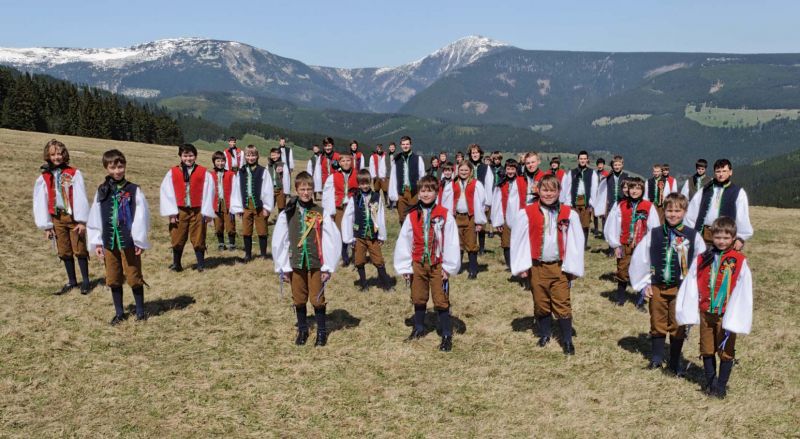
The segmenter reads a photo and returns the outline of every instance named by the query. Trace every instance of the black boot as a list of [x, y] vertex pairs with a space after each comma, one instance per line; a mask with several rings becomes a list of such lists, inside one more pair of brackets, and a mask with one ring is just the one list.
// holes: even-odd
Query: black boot
[[366, 277], [365, 270], [365, 266], [363, 265], [359, 265], [361, 266], [357, 266], [357, 270], [359, 278], [358, 282], [360, 291], [364, 292], [368, 290]]
[[575, 349], [572, 340], [572, 318], [561, 318], [563, 319], [558, 319], [558, 321], [561, 333], [563, 351], [565, 355], [575, 355]]
[[183, 247], [172, 247], [173, 263], [168, 268], [174, 272], [179, 272], [183, 271], [182, 263], [181, 261], [182, 257]]
[[647, 367], [649, 369], [657, 369], [661, 368], [663, 361], [665, 349], [666, 336], [658, 336], [651, 336], [651, 346], [652, 350], [651, 359]]
[[252, 260], [252, 236], [243, 236], [244, 262], [248, 262]]
[[460, 251], [459, 262], [460, 260], [459, 264], [460, 268], [458, 274], [460, 274], [464, 271], [465, 267], [465, 266], [463, 263], [463, 256], [464, 252], [462, 251]]
[[551, 338], [552, 334], [552, 314], [547, 314], [549, 315], [537, 317], [537, 326], [539, 338], [538, 342], [538, 346], [542, 347], [546, 346], [549, 342]]
[[218, 242], [218, 250], [222, 251], [226, 249], [224, 237], [224, 233], [217, 233], [216, 235]]
[[583, 230], [585, 238], [585, 250], [589, 250], [590, 249], [589, 238], [589, 228], [587, 227], [585, 228], [583, 228]]
[[88, 257], [78, 257], [78, 265], [81, 273], [82, 281], [80, 289], [81, 294], [85, 295], [90, 292], [90, 284], [88, 264]]
[[68, 292], [77, 286], [77, 282], [75, 268], [75, 263], [73, 257], [69, 256], [69, 257], [62, 258], [68, 278], [68, 283], [58, 291], [55, 292], [54, 295], [59, 295], [64, 294]]
[[477, 264], [477, 253], [475, 252], [468, 253], [469, 264], [468, 273], [468, 279], [477, 279], [477, 273], [478, 269]]
[[262, 258], [267, 259], [267, 252], [268, 236], [266, 235], [263, 236], [259, 235], [258, 238], [260, 254], [261, 259]]
[[315, 308], [315, 316], [317, 327], [317, 337], [315, 343], [315, 347], [322, 347], [327, 344], [327, 340], [326, 313], [326, 309], [323, 305], [323, 307]]
[[205, 267], [205, 265], [204, 250], [194, 250], [197, 262], [196, 269], [199, 272], [203, 272]]
[[230, 250], [234, 250], [236, 249], [235, 240], [236, 235], [234, 234], [229, 234], [228, 237], [228, 244], [227, 249]]
[[306, 344], [309, 334], [308, 324], [307, 319], [307, 310], [306, 305], [296, 305], [295, 307], [297, 322], [297, 336], [295, 342], [296, 346], [301, 346]]
[[705, 381], [705, 385], [704, 389], [705, 393], [709, 395], [713, 394], [715, 386], [716, 370], [716, 357], [712, 355], [713, 356], [702, 356], [703, 362]]
[[342, 246], [341, 250], [342, 266], [347, 268], [350, 264], [349, 249], [349, 245], [343, 243]]
[[677, 338], [670, 336], [670, 356], [668, 364], [668, 369], [677, 376], [680, 377], [684, 376], [684, 371], [681, 367], [681, 353], [684, 341], [684, 338]]
[[623, 306], [627, 300], [627, 295], [626, 291], [627, 287], [627, 282], [618, 282], [616, 297], [616, 302], [618, 306]]
[[413, 326], [412, 332], [410, 336], [405, 341], [410, 341], [422, 338], [424, 335], [424, 319], [426, 311], [426, 305], [414, 305]]
[[725, 399], [727, 392], [727, 384], [729, 380], [734, 362], [732, 359], [727, 361], [721, 361], [719, 368], [719, 374], [716, 386], [714, 390], [714, 396], [721, 399]]
[[482, 231], [478, 233], [479, 249], [478, 253], [481, 255], [484, 255], [485, 251], [486, 232], [482, 230]]
[[437, 310], [437, 314], [441, 335], [441, 342], [439, 347], [439, 351], [448, 352], [452, 350], [452, 326], [451, 317], [449, 309], [442, 310]]
[[114, 305], [115, 311], [115, 315], [112, 319], [110, 323], [113, 327], [118, 324], [125, 320], [126, 317], [124, 312], [123, 303], [123, 291], [121, 286], [117, 287], [111, 287], [112, 298]]
[[381, 265], [376, 267], [377, 268], [379, 281], [382, 289], [387, 292], [391, 290], [391, 286], [390, 279], [386, 271], [385, 266]]
[[144, 287], [140, 285], [132, 288], [133, 295], [135, 303], [136, 317], [136, 321], [142, 321], [147, 319], [147, 315], [145, 314], [144, 303]]
[[506, 269], [506, 271], [510, 271], [510, 248], [503, 248], [503, 253]]

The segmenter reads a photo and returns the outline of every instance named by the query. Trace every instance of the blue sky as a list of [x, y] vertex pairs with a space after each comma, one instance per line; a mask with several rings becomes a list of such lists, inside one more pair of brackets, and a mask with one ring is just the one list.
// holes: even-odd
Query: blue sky
[[310, 64], [342, 67], [391, 66], [415, 60], [454, 40], [467, 35], [480, 34], [527, 49], [621, 51], [657, 51], [759, 53], [764, 52], [800, 52], [800, 1], [682, 0], [532, 1], [492, 1], [410, 0], [386, 2], [376, 1], [322, 1], [310, 0], [250, 2], [221, 0], [188, 2], [143, 0], [123, 2], [94, 0], [70, 2], [46, 0], [36, 1], [0, 0], [0, 47], [54, 46], [59, 47], [110, 47], [127, 46], [162, 38], [196, 36], [244, 42]]

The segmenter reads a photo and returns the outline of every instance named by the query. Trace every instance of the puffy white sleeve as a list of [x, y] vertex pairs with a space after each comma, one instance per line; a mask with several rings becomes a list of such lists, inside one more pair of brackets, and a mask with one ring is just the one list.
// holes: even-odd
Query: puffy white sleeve
[[292, 185], [291, 184], [291, 173], [289, 170], [285, 168], [283, 173], [282, 174], [282, 185], [284, 194], [288, 195], [291, 194]]
[[525, 210], [519, 210], [515, 219], [515, 227], [511, 229], [510, 256], [510, 267], [512, 275], [517, 276], [521, 273], [529, 270], [532, 265], [532, 259], [530, 245], [528, 216]]
[[274, 184], [271, 176], [269, 172], [265, 168], [263, 172], [262, 184], [261, 189], [261, 199], [263, 208], [269, 212], [273, 210], [275, 204], [274, 193]]
[[135, 201], [136, 205], [136, 209], [132, 223], [131, 234], [135, 246], [144, 249], [149, 249], [151, 246], [148, 239], [148, 234], [150, 227], [150, 220], [149, 207], [143, 192], [140, 187], [136, 192], [136, 197]]
[[654, 228], [660, 227], [661, 223], [656, 209], [655, 204], [651, 204], [648, 214], [647, 224], [648, 230], [652, 230]]
[[615, 203], [607, 217], [604, 229], [604, 237], [606, 241], [611, 248], [617, 248], [621, 246], [620, 240], [621, 232], [621, 211], [619, 207], [619, 203]]
[[[397, 185], [396, 164], [394, 158], [391, 161], [391, 166], [389, 179], [388, 190], [388, 194], [389, 200], [394, 202], [398, 200], [399, 196], [397, 189]], [[419, 175], [425, 175], [424, 174]]]
[[635, 247], [629, 267], [629, 271], [630, 283], [635, 291], [640, 291], [650, 284], [652, 275], [650, 269], [651, 267], [650, 252], [652, 230], [648, 232], [641, 242]]
[[565, 250], [566, 256], [562, 262], [562, 271], [581, 278], [584, 274], [584, 260], [585, 238], [579, 216], [573, 209], [570, 213], [569, 228], [567, 233]]
[[492, 197], [493, 198], [491, 211], [490, 212], [491, 222], [493, 227], [499, 227], [504, 225], [503, 209], [502, 202], [502, 194], [500, 189], [496, 187], [493, 192]]
[[491, 167], [487, 166], [486, 170], [486, 174], [482, 183], [484, 190], [484, 205], [488, 207], [492, 205], [492, 196], [491, 196], [494, 186], [494, 176]]
[[562, 178], [561, 185], [561, 191], [559, 197], [560, 203], [568, 206], [572, 206], [571, 193], [572, 180], [571, 176], [571, 172], [567, 172]]
[[48, 201], [48, 195], [46, 185], [44, 178], [40, 175], [35, 182], [33, 190], [33, 213], [36, 226], [41, 230], [48, 230], [53, 228], [52, 218], [49, 212]]
[[100, 205], [98, 201], [98, 195], [96, 191], [93, 200], [93, 202], [90, 208], [86, 225], [87, 235], [87, 245], [91, 251], [98, 246], [103, 246], [102, 233], [102, 215]]
[[723, 330], [724, 329], [737, 334], [750, 334], [752, 323], [753, 297], [752, 289], [753, 289], [752, 275], [746, 260], [744, 260], [734, 290], [733, 290], [726, 306], [726, 310], [723, 316], [722, 323]]
[[[206, 175], [204, 181], [202, 202], [201, 205], [201, 213], [203, 217], [210, 218], [216, 218], [214, 202], [214, 198], [216, 190], [215, 180], [213, 176], [210, 172], [206, 171]], [[224, 196], [224, 194], [220, 194], [220, 196]]]
[[409, 218], [407, 215], [398, 234], [393, 255], [393, 262], [396, 273], [400, 275], [413, 274], [412, 264], [413, 230]]
[[605, 216], [607, 213], [608, 196], [607, 185], [607, 178], [614, 178], [612, 177], [606, 177], [606, 179], [600, 179], [598, 183], [597, 195], [596, 195], [594, 208], [596, 216]]
[[306, 171], [308, 174], [313, 176], [314, 174], [314, 169], [312, 165], [312, 161], [310, 158], [307, 163], [306, 170]]
[[172, 181], [171, 168], [166, 174], [160, 186], [160, 201], [159, 205], [160, 215], [165, 217], [167, 216], [178, 215], [178, 210], [174, 187]]
[[687, 179], [684, 183], [680, 192], [681, 192], [681, 194], [688, 198], [689, 196], [689, 179]]
[[702, 234], [698, 233], [696, 233], [694, 243], [694, 253], [695, 257], [698, 255], [702, 254], [706, 251], [706, 247], [704, 239], [702, 238]]
[[330, 216], [323, 215], [323, 236], [322, 240], [323, 248], [323, 263], [320, 270], [323, 272], [333, 273], [338, 265], [341, 254], [342, 240], [341, 235], [333, 220]]
[[377, 177], [381, 178], [385, 178], [387, 173], [386, 164], [385, 159], [381, 158], [380, 157], [377, 173], [378, 171]]
[[81, 172], [77, 169], [72, 180], [72, 204], [73, 218], [76, 222], [83, 223], [87, 223], [89, 211], [89, 206], [86, 191], [85, 182]]
[[274, 265], [274, 271], [277, 273], [288, 273], [293, 271], [290, 262], [290, 246], [287, 220], [285, 212], [280, 212], [273, 229], [271, 245]]
[[369, 161], [368, 168], [370, 175], [373, 179], [378, 177], [378, 170], [375, 165], [372, 154], [371, 156], [370, 154], [368, 161]]
[[342, 242], [346, 244], [352, 244], [355, 240], [353, 228], [354, 226], [354, 204], [356, 203], [350, 202], [352, 203], [347, 203], [345, 208], [341, 222], [341, 230]]
[[286, 174], [291, 174], [291, 173], [295, 168], [295, 163], [294, 159], [293, 148], [288, 150], [288, 155], [289, 155], [287, 164], [289, 168], [289, 172]]
[[595, 215], [597, 215], [598, 205], [598, 201], [599, 201], [598, 197], [599, 187], [598, 176], [598, 172], [592, 170], [591, 184], [590, 205], [595, 211]]
[[314, 172], [312, 173], [314, 184], [314, 192], [321, 193], [323, 189], [322, 186], [323, 184], [321, 174], [321, 166], [322, 158], [318, 156], [316, 164], [314, 168]]
[[387, 236], [387, 231], [386, 227], [385, 214], [384, 203], [379, 199], [378, 210], [378, 214], [376, 219], [376, 223], [379, 229], [378, 234], [378, 240], [386, 242]]
[[461, 265], [460, 243], [459, 239], [458, 230], [455, 220], [452, 214], [448, 211], [445, 222], [444, 229], [442, 256], [442, 269], [451, 275], [455, 275], [459, 272]]
[[422, 176], [426, 175], [426, 172], [424, 160], [421, 156], [418, 156], [418, 174], [419, 178], [422, 178]]
[[684, 218], [684, 224], [696, 230], [700, 230], [703, 225], [704, 218], [697, 218], [699, 214], [700, 206], [702, 199], [702, 194], [705, 189], [700, 187], [691, 199], [688, 207], [687, 212]]
[[746, 241], [752, 237], [754, 232], [750, 221], [748, 197], [743, 189], [740, 189], [736, 202], [736, 214], [737, 236], [739, 238]]
[[239, 173], [237, 172], [234, 176], [232, 182], [232, 187], [230, 197], [230, 203], [229, 212], [232, 214], [238, 214], [243, 212], [243, 203], [240, 183], [239, 182]]
[[486, 224], [487, 220], [485, 210], [485, 193], [483, 184], [481, 182], [477, 182], [475, 187], [473, 204], [474, 208], [474, 220], [476, 224], [481, 225]]
[[645, 179], [645, 184], [643, 194], [643, 199], [650, 201], [654, 201], [652, 200], [650, 200], [648, 195], [649, 193], [649, 179], [647, 179], [646, 181]]
[[695, 257], [685, 280], [682, 282], [676, 297], [676, 320], [679, 325], [694, 325], [699, 324], [700, 320], [699, 309], [699, 293], [697, 285], [697, 262], [699, 258]]
[[336, 205], [335, 207], [335, 202], [334, 179], [332, 174], [326, 180], [322, 194], [322, 205], [325, 216], [331, 216], [335, 215]]

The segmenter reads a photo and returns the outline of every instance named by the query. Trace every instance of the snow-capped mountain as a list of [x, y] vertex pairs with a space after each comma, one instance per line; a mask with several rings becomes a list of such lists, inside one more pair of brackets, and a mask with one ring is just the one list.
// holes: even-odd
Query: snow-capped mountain
[[195, 38], [166, 39], [125, 48], [93, 49], [59, 48], [0, 48], [0, 63], [26, 71], [48, 74], [58, 78], [85, 84], [136, 97], [157, 98], [200, 92], [234, 92], [283, 98], [304, 106], [350, 110], [394, 111], [416, 94], [450, 71], [463, 67], [486, 55], [511, 46], [486, 38], [473, 36], [461, 39], [417, 61], [392, 68], [341, 69], [326, 67], [311, 67], [297, 60], [282, 57], [261, 49], [238, 42]]
[[417, 93], [426, 88], [446, 74], [466, 66], [487, 55], [512, 48], [507, 44], [481, 36], [469, 36], [458, 40], [416, 61], [396, 67], [346, 69], [315, 66], [311, 67], [321, 73], [340, 86], [364, 100], [370, 110], [381, 112], [392, 112], [398, 109]]

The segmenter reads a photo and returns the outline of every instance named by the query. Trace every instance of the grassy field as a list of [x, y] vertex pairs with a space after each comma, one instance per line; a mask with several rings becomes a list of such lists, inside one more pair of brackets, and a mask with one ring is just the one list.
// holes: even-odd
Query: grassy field
[[702, 125], [712, 127], [738, 128], [758, 126], [778, 119], [784, 119], [795, 120], [800, 119], [800, 109], [738, 109], [722, 108], [701, 106], [698, 112], [695, 105], [687, 105], [685, 109], [685, 117]]
[[[235, 265], [235, 253], [209, 250], [210, 270], [171, 274], [166, 221], [154, 216], [151, 236], [154, 247], [144, 254], [144, 275], [151, 287], [144, 292], [150, 320], [109, 327], [113, 309], [109, 292], [100, 285], [87, 297], [74, 292], [56, 298], [49, 293], [64, 283], [63, 268], [32, 221], [30, 195], [44, 144], [52, 135], [0, 130], [0, 157], [7, 167], [0, 175], [0, 229], [5, 243], [0, 249], [2, 307], [0, 311], [0, 436], [5, 437], [376, 437], [797, 437], [800, 388], [799, 272], [794, 260], [800, 251], [800, 211], [759, 208], [751, 210], [757, 234], [746, 248], [756, 280], [754, 333], [737, 341], [739, 364], [735, 367], [726, 401], [712, 400], [701, 395], [696, 329], [684, 350], [692, 366], [687, 380], [644, 369], [649, 351], [648, 318], [628, 305], [620, 310], [607, 298], [614, 285], [605, 279], [615, 264], [600, 254], [603, 244], [593, 239], [585, 279], [578, 280], [573, 291], [577, 356], [565, 358], [556, 342], [543, 349], [534, 346], [531, 294], [506, 281], [496, 240], [491, 242], [478, 281], [468, 281], [462, 273], [451, 284], [456, 333], [453, 353], [438, 353], [435, 332], [415, 343], [405, 343], [411, 312], [408, 291], [401, 280], [394, 293], [359, 293], [352, 285], [357, 275], [350, 269], [339, 270], [328, 287], [330, 338], [327, 348], [294, 347], [294, 316], [288, 297], [280, 298], [271, 260]], [[128, 179], [142, 185], [155, 216], [158, 212], [158, 185], [168, 167], [177, 161], [174, 147], [63, 137], [75, 165], [83, 169], [91, 189], [103, 179], [99, 155], [111, 146], [122, 149], [128, 157]], [[103, 278], [102, 265], [93, 258], [90, 268], [94, 279]], [[394, 242], [391, 238], [384, 250], [390, 261]], [[202, 150], [200, 163], [207, 164], [211, 153]], [[125, 304], [133, 302], [129, 288], [125, 287]], [[397, 235], [393, 213], [390, 237]], [[187, 249], [185, 266], [194, 262]], [[431, 312], [426, 323], [432, 326], [436, 318]]]

